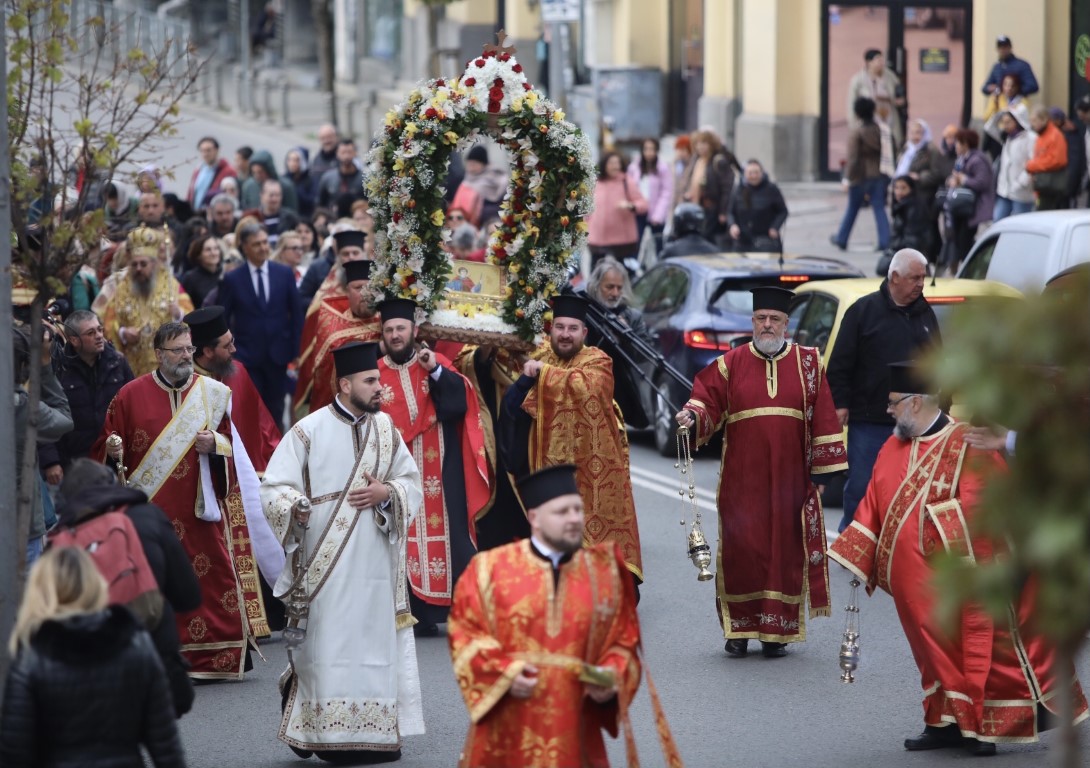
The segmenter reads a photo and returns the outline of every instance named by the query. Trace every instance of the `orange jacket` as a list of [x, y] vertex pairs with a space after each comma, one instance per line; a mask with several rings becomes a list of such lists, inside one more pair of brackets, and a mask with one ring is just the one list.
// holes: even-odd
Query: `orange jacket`
[[1026, 171], [1030, 173], [1037, 173], [1061, 170], [1067, 167], [1067, 142], [1062, 132], [1050, 121], [1044, 130], [1039, 135], [1036, 141], [1032, 158], [1026, 164]]

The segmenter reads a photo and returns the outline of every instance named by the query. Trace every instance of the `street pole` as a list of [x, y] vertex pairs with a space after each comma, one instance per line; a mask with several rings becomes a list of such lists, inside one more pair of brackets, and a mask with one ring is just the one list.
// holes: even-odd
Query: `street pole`
[[240, 60], [243, 73], [241, 78], [242, 86], [242, 103], [238, 106], [243, 114], [248, 115], [253, 112], [253, 108], [251, 72], [251, 50], [249, 0], [239, 0], [240, 12]]
[[[19, 548], [27, 545], [11, 532], [18, 530], [16, 516], [16, 482], [14, 409], [5, 407], [14, 401], [14, 388], [12, 318], [11, 239], [12, 231], [9, 133], [6, 111], [0, 120], [0, 317], [5, 318], [0, 336], [0, 405], [0, 470], [0, 527], [7, 535], [0, 536], [0, 681], [6, 679], [10, 661], [7, 650], [7, 638], [11, 635], [20, 596], [16, 591], [18, 580]], [[0, 13], [0, 82], [7, 83], [6, 14]]]

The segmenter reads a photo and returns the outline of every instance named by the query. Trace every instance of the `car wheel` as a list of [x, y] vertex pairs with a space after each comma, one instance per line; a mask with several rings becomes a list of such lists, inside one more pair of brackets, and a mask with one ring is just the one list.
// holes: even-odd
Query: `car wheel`
[[[661, 395], [654, 394], [655, 407], [653, 431], [656, 450], [664, 457], [676, 457], [676, 434], [677, 424], [675, 416], [669, 405]], [[664, 382], [659, 382], [660, 390], [665, 387]]]

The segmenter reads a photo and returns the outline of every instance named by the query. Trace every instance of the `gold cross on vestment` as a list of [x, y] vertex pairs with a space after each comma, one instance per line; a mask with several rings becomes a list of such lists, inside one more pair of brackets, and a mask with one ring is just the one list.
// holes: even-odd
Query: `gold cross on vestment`
[[244, 548], [248, 545], [249, 541], [242, 529], [238, 529], [232, 539], [232, 543], [235, 547], [240, 549]]
[[1002, 725], [1001, 721], [995, 718], [994, 714], [989, 714], [981, 723], [986, 733], [997, 733], [997, 726]]
[[945, 474], [940, 477], [939, 481], [934, 484], [940, 495], [940, 496], [944, 496], [946, 494], [946, 490], [951, 487], [950, 483], [946, 483]]
[[867, 553], [867, 549], [864, 545], [860, 544], [856, 544], [853, 549], [856, 554], [861, 558], [865, 557]]

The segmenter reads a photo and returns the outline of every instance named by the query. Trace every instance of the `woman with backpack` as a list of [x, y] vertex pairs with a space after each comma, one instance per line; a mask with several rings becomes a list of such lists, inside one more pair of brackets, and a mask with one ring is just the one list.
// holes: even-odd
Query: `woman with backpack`
[[146, 748], [156, 768], [184, 768], [185, 760], [161, 663], [149, 637], [125, 607], [108, 607], [108, 586], [87, 553], [75, 548], [50, 549], [32, 568], [9, 646], [15, 658], [5, 686], [0, 734], [0, 763], [8, 768], [143, 768], [140, 747]]

